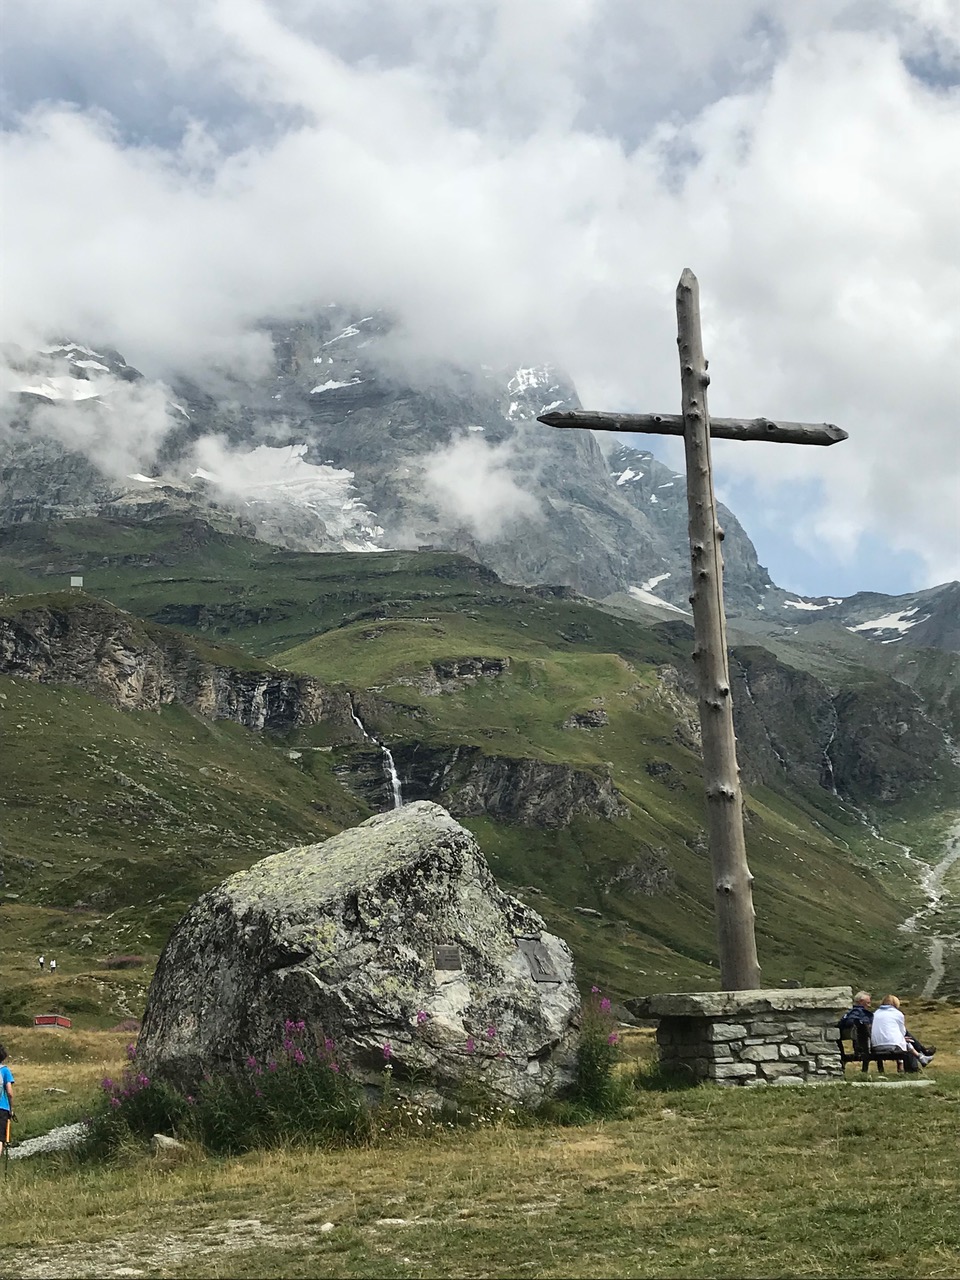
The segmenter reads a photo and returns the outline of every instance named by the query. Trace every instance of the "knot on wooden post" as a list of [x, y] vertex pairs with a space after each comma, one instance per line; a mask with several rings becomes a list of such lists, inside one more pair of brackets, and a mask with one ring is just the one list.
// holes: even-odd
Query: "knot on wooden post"
[[732, 882], [729, 878], [724, 877], [716, 882], [716, 892], [728, 895], [734, 892], [734, 886]]
[[[709, 799], [719, 799], [731, 803], [737, 799], [737, 793], [735, 789], [729, 786], [724, 785], [720, 785], [715, 787], [708, 789], [706, 793]], [[720, 703], [710, 704], [720, 707]]]

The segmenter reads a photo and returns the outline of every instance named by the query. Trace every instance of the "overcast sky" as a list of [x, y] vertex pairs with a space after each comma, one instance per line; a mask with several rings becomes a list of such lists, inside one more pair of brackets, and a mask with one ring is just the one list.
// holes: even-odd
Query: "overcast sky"
[[[396, 312], [414, 351], [467, 360], [559, 363], [591, 408], [677, 412], [679, 394], [673, 289], [684, 265], [699, 274], [713, 413], [838, 422], [851, 440], [829, 449], [718, 443], [716, 479], [778, 583], [807, 594], [902, 591], [960, 576], [960, 0], [161, 0], [3, 0], [3, 336], [26, 343], [55, 333], [112, 345], [151, 375], [208, 361], [246, 363], [262, 352], [252, 328], [262, 315], [295, 314], [332, 300]], [[656, 453], [679, 466], [677, 447], [653, 442]]]

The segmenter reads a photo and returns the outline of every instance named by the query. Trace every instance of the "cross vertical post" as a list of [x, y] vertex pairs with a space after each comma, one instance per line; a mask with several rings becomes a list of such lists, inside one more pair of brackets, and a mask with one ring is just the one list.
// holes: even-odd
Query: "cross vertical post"
[[676, 293], [686, 469], [695, 646], [693, 655], [697, 676], [709, 845], [713, 873], [721, 984], [723, 990], [748, 990], [760, 987], [760, 968], [756, 949], [751, 875], [747, 862], [729, 672], [723, 599], [721, 542], [724, 534], [718, 523], [712, 476], [709, 415], [706, 390], [710, 380], [702, 347], [698, 283], [691, 270], [684, 269]]
[[695, 649], [693, 656], [697, 672], [709, 843], [712, 866], [721, 986], [726, 991], [759, 989], [760, 970], [756, 948], [751, 876], [747, 862], [728, 661], [722, 579], [721, 531], [717, 519], [710, 450], [710, 437], [828, 446], [848, 438], [846, 432], [832, 424], [810, 424], [759, 419], [709, 419], [706, 390], [710, 380], [702, 346], [697, 278], [685, 268], [677, 288], [678, 343], [681, 369], [682, 415], [568, 411], [553, 411], [540, 415], [538, 420], [551, 427], [682, 435], [685, 443]]

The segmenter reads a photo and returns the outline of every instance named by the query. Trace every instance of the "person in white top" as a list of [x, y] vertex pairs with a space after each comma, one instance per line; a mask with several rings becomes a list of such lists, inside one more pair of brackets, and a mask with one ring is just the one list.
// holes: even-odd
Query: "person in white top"
[[921, 1054], [907, 1035], [904, 1016], [901, 1011], [899, 998], [891, 994], [886, 996], [881, 1004], [874, 1012], [871, 1030], [871, 1048], [877, 1052], [899, 1049], [904, 1052], [904, 1065], [907, 1071], [917, 1071], [920, 1065], [927, 1065], [932, 1055]]

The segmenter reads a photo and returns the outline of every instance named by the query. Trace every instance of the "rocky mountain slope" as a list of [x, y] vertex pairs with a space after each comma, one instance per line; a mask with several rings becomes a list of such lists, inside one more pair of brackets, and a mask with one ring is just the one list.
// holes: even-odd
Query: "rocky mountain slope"
[[[267, 326], [273, 355], [267, 366], [242, 378], [209, 371], [200, 379], [173, 378], [170, 387], [144, 378], [115, 351], [99, 351], [65, 340], [42, 352], [6, 351], [14, 404], [0, 467], [0, 524], [90, 515], [145, 521], [189, 513], [222, 530], [305, 551], [433, 547], [462, 552], [494, 569], [506, 582], [564, 584], [594, 598], [622, 599], [662, 617], [689, 610], [685, 480], [646, 451], [604, 440], [605, 456], [593, 434], [552, 431], [535, 421], [543, 410], [578, 405], [575, 389], [555, 369], [523, 367], [510, 371], [440, 367], [398, 355], [389, 318], [330, 306], [309, 320]], [[883, 645], [960, 649], [960, 583], [897, 598], [865, 593], [845, 599], [800, 597], [775, 587], [734, 514], [722, 507], [727, 608], [760, 636], [830, 620]]]

